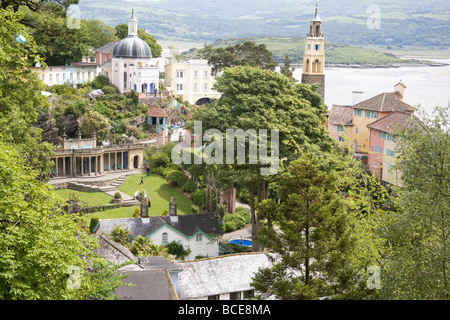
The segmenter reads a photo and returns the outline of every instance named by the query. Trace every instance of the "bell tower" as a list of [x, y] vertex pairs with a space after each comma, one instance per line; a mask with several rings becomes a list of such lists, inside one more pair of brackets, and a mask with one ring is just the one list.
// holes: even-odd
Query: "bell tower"
[[306, 46], [303, 61], [302, 83], [313, 84], [320, 84], [318, 91], [324, 99], [325, 87], [325, 76], [324, 72], [325, 56], [324, 45], [325, 43], [322, 31], [322, 21], [318, 14], [318, 0], [316, 3], [314, 19], [310, 21], [310, 29], [306, 39]]

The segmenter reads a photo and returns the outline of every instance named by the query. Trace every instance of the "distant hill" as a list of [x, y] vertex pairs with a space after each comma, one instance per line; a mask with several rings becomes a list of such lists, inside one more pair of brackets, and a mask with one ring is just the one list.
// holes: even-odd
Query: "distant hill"
[[[391, 54], [370, 50], [364, 48], [338, 44], [326, 41], [325, 45], [326, 65], [357, 66], [367, 66], [371, 67], [386, 66], [393, 66], [411, 64], [420, 65], [427, 62], [407, 59], [401, 59]], [[245, 37], [243, 38], [235, 38], [223, 40], [218, 40], [213, 43], [213, 47], [223, 47], [233, 45], [247, 41], [253, 42], [257, 44], [265, 44], [272, 53], [275, 60], [282, 64], [287, 53], [292, 60], [292, 64], [301, 64], [305, 47], [305, 38], [293, 37]], [[201, 48], [193, 48], [184, 54], [187, 56], [199, 57], [197, 50]]]
[[[86, 19], [99, 19], [113, 26], [126, 22], [129, 17], [131, 8], [135, 8], [141, 26], [159, 39], [174, 40], [185, 40], [211, 42], [220, 39], [262, 36], [304, 37], [308, 30], [309, 22], [314, 13], [315, 0], [143, 0], [80, 0], [81, 18]], [[450, 2], [440, 0], [376, 0], [320, 0], [319, 12], [323, 22], [323, 31], [328, 41], [351, 45], [383, 45], [395, 47], [410, 46], [444, 48], [450, 47]], [[371, 5], [377, 5], [381, 14], [380, 28], [367, 28], [367, 21], [373, 13]]]

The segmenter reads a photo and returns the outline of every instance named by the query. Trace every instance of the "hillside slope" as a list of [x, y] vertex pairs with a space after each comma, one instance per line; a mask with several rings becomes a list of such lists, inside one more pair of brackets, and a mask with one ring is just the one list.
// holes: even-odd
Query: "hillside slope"
[[[309, 21], [314, 13], [315, 1], [311, 0], [157, 0], [150, 1], [92, 0], [80, 0], [79, 5], [83, 19], [99, 19], [113, 26], [127, 21], [132, 7], [136, 9], [136, 14], [142, 27], [160, 39], [206, 41], [210, 42], [220, 38], [224, 39], [251, 36], [271, 36], [304, 37], [309, 27]], [[403, 46], [421, 46], [450, 47], [450, 5], [449, 1], [433, 0], [399, 0], [395, 1], [379, 0], [375, 3], [371, 0], [320, 0], [320, 15], [324, 22], [323, 29], [328, 41], [352, 45], [367, 45], [372, 44], [398, 47]], [[366, 21], [375, 13], [374, 9], [380, 12], [380, 28], [369, 28]]]

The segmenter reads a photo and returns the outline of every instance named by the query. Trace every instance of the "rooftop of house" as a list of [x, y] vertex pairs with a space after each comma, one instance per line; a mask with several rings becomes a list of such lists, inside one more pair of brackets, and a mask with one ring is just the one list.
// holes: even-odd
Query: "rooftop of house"
[[333, 105], [331, 109], [328, 114], [328, 122], [329, 124], [340, 125], [354, 125], [352, 124], [353, 116], [353, 108], [350, 106], [337, 105]]
[[175, 229], [187, 236], [190, 237], [197, 233], [199, 230], [206, 234], [222, 234], [222, 232], [218, 220], [216, 216], [211, 214], [194, 214], [192, 215], [181, 215], [177, 216], [177, 220], [173, 222], [170, 216], [163, 216], [157, 217], [160, 219], [153, 220], [152, 225], [148, 228], [144, 234], [145, 237], [151, 234], [156, 230], [165, 224], [170, 226]]
[[119, 271], [119, 273], [128, 276], [121, 281], [124, 283], [132, 283], [134, 286], [122, 286], [116, 289], [115, 294], [120, 296], [122, 300], [172, 300], [178, 299], [169, 276], [165, 270], [130, 270], [126, 271]]
[[149, 105], [149, 109], [148, 116], [151, 117], [168, 117], [168, 115], [161, 107], [154, 105]]
[[156, 230], [166, 224], [177, 230], [186, 236], [191, 237], [200, 230], [206, 234], [222, 234], [217, 217], [211, 214], [194, 214], [190, 215], [179, 215], [176, 222], [172, 221], [170, 216], [163, 216], [149, 217], [144, 219], [138, 218], [101, 219], [98, 231], [104, 234], [110, 234], [112, 230], [119, 226], [130, 231], [132, 237], [136, 237], [139, 235], [148, 236]]
[[96, 49], [94, 50], [97, 52], [104, 53], [108, 53], [112, 54], [114, 50], [114, 48], [118, 42], [114, 41]]
[[131, 264], [127, 264], [119, 268], [116, 273], [120, 275], [128, 276], [121, 281], [124, 283], [132, 283], [134, 286], [122, 286], [116, 289], [115, 294], [119, 296], [124, 300], [168, 300], [177, 299], [177, 295], [170, 277], [169, 272], [177, 272], [181, 271], [181, 267], [163, 257], [158, 256], [142, 257], [139, 258], [133, 255], [129, 249], [103, 236], [98, 235], [99, 247], [94, 252], [117, 265], [131, 262]]
[[403, 111], [412, 112], [416, 110], [415, 108], [399, 99], [403, 96], [398, 92], [385, 92], [368, 99], [360, 102], [352, 106], [352, 108], [366, 110], [382, 112], [386, 112]]
[[199, 260], [178, 262], [175, 264], [184, 270], [179, 274], [178, 285], [178, 295], [180, 299], [186, 299], [233, 292], [244, 291], [253, 289], [250, 285], [252, 278], [259, 268], [271, 267], [272, 263], [267, 253], [247, 253], [243, 254], [239, 254]]
[[366, 126], [369, 127], [367, 128], [385, 132], [389, 133], [393, 133], [398, 130], [404, 128], [418, 125], [425, 129], [425, 125], [415, 116], [409, 112], [396, 111], [391, 113], [380, 119]]
[[133, 261], [137, 262], [138, 260], [131, 252], [128, 248], [109, 239], [101, 235], [97, 235], [99, 243], [99, 248], [94, 250], [97, 254], [104, 257], [110, 261], [116, 264], [120, 264], [128, 262]]

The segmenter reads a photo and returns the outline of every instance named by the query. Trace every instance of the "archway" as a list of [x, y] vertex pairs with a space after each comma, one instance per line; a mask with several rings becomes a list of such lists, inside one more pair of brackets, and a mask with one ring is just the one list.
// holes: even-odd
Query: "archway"
[[133, 168], [136, 169], [138, 168], [139, 164], [139, 157], [137, 154], [135, 157], [134, 155], [133, 162]]
[[313, 66], [313, 72], [318, 73], [320, 73], [320, 64], [319, 60], [315, 60]]
[[147, 84], [145, 83], [143, 84], [142, 85], [142, 93], [146, 93], [147, 91]]
[[305, 68], [305, 72], [308, 73], [309, 71], [309, 67], [310, 61], [311, 60], [307, 59]]
[[209, 97], [205, 97], [198, 99], [195, 104], [198, 105], [202, 105], [211, 103], [211, 98]]
[[150, 86], [150, 93], [154, 93], [154, 91], [155, 87], [153, 83], [151, 83]]

